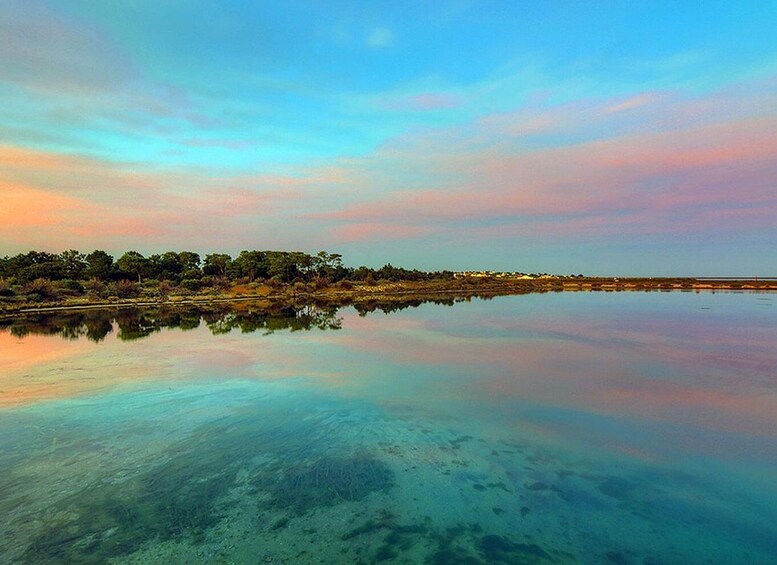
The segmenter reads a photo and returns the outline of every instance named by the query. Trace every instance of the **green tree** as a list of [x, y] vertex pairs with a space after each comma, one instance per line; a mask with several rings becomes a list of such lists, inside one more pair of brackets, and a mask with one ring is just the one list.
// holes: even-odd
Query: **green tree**
[[151, 262], [141, 254], [135, 251], [128, 251], [121, 256], [116, 262], [117, 267], [123, 272], [137, 277], [139, 283], [142, 282], [143, 277], [147, 275], [151, 266]]
[[251, 283], [257, 278], [263, 278], [268, 276], [269, 272], [269, 261], [266, 253], [259, 251], [249, 251], [245, 250], [240, 252], [239, 256], [235, 259], [233, 263], [238, 275], [247, 277]]
[[152, 267], [148, 275], [153, 274], [153, 276], [162, 280], [176, 281], [180, 280], [180, 276], [182, 269], [179, 258], [178, 253], [170, 251], [160, 255], [156, 254], [149, 257]]
[[269, 266], [269, 270], [268, 274], [272, 277], [284, 282], [289, 282], [294, 279], [297, 271], [296, 266], [289, 256], [291, 254], [284, 252], [272, 251], [267, 253]]
[[325, 278], [331, 280], [337, 280], [344, 277], [342, 262], [342, 255], [335, 253], [331, 254], [321, 250], [316, 256], [312, 258], [313, 266], [319, 277]]
[[203, 270], [206, 275], [213, 275], [226, 277], [229, 269], [232, 263], [232, 258], [227, 254], [221, 254], [215, 253], [206, 255]]
[[62, 278], [62, 268], [57, 255], [46, 252], [31, 251], [25, 254], [20, 254], [10, 259], [9, 268], [12, 275], [20, 282], [30, 282], [39, 278], [49, 280], [58, 280]]
[[85, 256], [86, 266], [83, 273], [86, 278], [94, 278], [105, 281], [109, 279], [113, 271], [113, 257], [103, 250], [96, 250]]
[[189, 287], [193, 289], [193, 283], [198, 281], [202, 278], [203, 273], [200, 267], [201, 260], [199, 254], [187, 251], [181, 251], [178, 255], [182, 271], [181, 275], [182, 281], [189, 281]]
[[195, 270], [199, 270], [201, 261], [200, 255], [196, 253], [188, 251], [183, 251], [178, 253], [178, 259], [181, 266], [182, 271]]
[[59, 254], [58, 259], [63, 275], [66, 279], [78, 280], [82, 279], [85, 270], [87, 266], [86, 258], [83, 253], [73, 249], [70, 249]]

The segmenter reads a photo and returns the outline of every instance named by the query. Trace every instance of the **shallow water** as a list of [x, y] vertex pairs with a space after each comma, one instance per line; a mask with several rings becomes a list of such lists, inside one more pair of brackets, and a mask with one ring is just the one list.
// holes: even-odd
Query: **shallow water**
[[552, 293], [467, 301], [453, 305], [413, 304], [411, 308], [278, 310], [244, 303], [231, 310], [128, 311], [57, 314], [0, 322], [0, 562], [338, 563], [777, 563], [777, 295], [748, 293], [671, 293]]

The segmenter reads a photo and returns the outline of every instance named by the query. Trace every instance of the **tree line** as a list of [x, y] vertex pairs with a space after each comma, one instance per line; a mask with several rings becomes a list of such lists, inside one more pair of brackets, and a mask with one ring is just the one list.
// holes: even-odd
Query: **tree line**
[[160, 286], [167, 289], [178, 288], [194, 291], [207, 287], [222, 287], [259, 282], [278, 283], [313, 283], [324, 285], [347, 281], [371, 283], [378, 280], [397, 281], [420, 281], [454, 277], [451, 271], [430, 272], [406, 269], [387, 264], [378, 269], [361, 266], [357, 268], [344, 266], [340, 254], [323, 251], [313, 255], [297, 251], [243, 250], [235, 257], [225, 253], [209, 253], [203, 258], [197, 253], [189, 251], [172, 251], [146, 256], [136, 251], [127, 251], [116, 259], [104, 250], [95, 250], [88, 254], [72, 249], [57, 253], [34, 251], [0, 258], [0, 295], [10, 296], [15, 293], [14, 287], [24, 286], [28, 292], [39, 290], [43, 292], [51, 282], [59, 289], [69, 289], [76, 293], [93, 290], [109, 285], [116, 295], [126, 294], [132, 289]]

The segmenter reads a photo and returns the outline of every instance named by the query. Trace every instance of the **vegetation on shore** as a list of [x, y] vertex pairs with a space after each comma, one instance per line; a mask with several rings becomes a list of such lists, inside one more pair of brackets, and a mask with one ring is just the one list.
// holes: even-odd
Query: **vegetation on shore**
[[7, 308], [21, 304], [64, 303], [83, 297], [93, 302], [141, 299], [154, 301], [172, 296], [213, 296], [266, 295], [287, 287], [297, 292], [330, 287], [349, 289], [355, 283], [375, 286], [380, 282], [451, 280], [453, 272], [426, 272], [395, 267], [389, 264], [377, 269], [366, 267], [351, 268], [343, 265], [341, 255], [322, 251], [315, 255], [299, 252], [245, 250], [234, 258], [227, 254], [213, 253], [201, 258], [199, 254], [187, 251], [156, 254], [146, 257], [135, 251], [128, 251], [116, 259], [105, 251], [98, 250], [85, 254], [73, 249], [57, 254], [36, 251], [0, 258], [0, 300]]
[[367, 302], [381, 296], [391, 295], [434, 296], [448, 293], [463, 296], [509, 294], [541, 291], [588, 290], [715, 289], [777, 289], [777, 281], [707, 281], [685, 278], [601, 278], [546, 276], [531, 278], [494, 273], [483, 276], [464, 275], [450, 271], [430, 272], [400, 268], [388, 264], [378, 269], [363, 266], [356, 268], [344, 266], [341, 255], [322, 251], [315, 255], [299, 252], [243, 250], [236, 258], [220, 253], [208, 254], [202, 259], [199, 254], [187, 251], [156, 254], [146, 257], [135, 251], [126, 252], [116, 260], [105, 251], [96, 250], [86, 255], [73, 249], [57, 254], [34, 251], [0, 259], [0, 312], [10, 313], [30, 308], [75, 307], [124, 304], [131, 305], [263, 298], [290, 303], [315, 300], [333, 303], [342, 301]]

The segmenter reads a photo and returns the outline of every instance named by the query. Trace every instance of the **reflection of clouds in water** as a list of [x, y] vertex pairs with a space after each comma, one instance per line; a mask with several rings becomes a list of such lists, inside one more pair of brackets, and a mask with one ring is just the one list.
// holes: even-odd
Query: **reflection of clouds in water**
[[[21, 340], [4, 331], [0, 331], [0, 406], [10, 406], [69, 395], [80, 386], [73, 387], [68, 371], [80, 356], [87, 355], [92, 345], [85, 341], [69, 342], [44, 336], [30, 335]], [[76, 378], [81, 380], [84, 374], [78, 374]]]
[[188, 378], [214, 379], [227, 378], [236, 378], [256, 380], [274, 380], [300, 377], [326, 381], [340, 377], [341, 373], [328, 371], [325, 364], [318, 360], [318, 355], [321, 351], [318, 334], [310, 333], [289, 335], [275, 334], [268, 336], [237, 334], [220, 335], [215, 338], [201, 330], [197, 338], [196, 351], [189, 350], [193, 343], [185, 337], [176, 339], [177, 345], [176, 361], [187, 373]]
[[[775, 334], [766, 322], [747, 327], [740, 323], [730, 323], [725, 315], [714, 318], [637, 309], [632, 306], [620, 311], [579, 311], [571, 313], [549, 309], [518, 317], [507, 305], [501, 310], [466, 307], [455, 312], [459, 316], [419, 317], [397, 316], [385, 326], [380, 318], [345, 319], [346, 334], [337, 336], [338, 343], [358, 353], [373, 355], [386, 362], [410, 366], [430, 366], [449, 371], [450, 378], [434, 385], [458, 388], [458, 395], [496, 406], [534, 403], [616, 417], [668, 423], [726, 433], [774, 436], [777, 429], [777, 393], [767, 385], [777, 363]], [[685, 441], [690, 449], [717, 449], [714, 438], [687, 439], [679, 432], [675, 441]], [[439, 390], [429, 397], [450, 397], [449, 391]]]
[[246, 373], [255, 362], [255, 357], [247, 352], [231, 348], [219, 347], [221, 348], [207, 347], [202, 347], [193, 351], [189, 351], [183, 357], [183, 362], [187, 365], [194, 367], [207, 367], [213, 375], [221, 373], [234, 375]]
[[[277, 379], [300, 376], [329, 379], [340, 375], [309, 369], [313, 365], [304, 361], [313, 353], [303, 336], [313, 336], [308, 330], [338, 330], [340, 322], [334, 309], [271, 307], [266, 304], [241, 302], [229, 305], [219, 305], [210, 308], [89, 310], [85, 311], [58, 311], [0, 320], [0, 361], [0, 405], [16, 405], [90, 394], [143, 380], [228, 379], [232, 378]], [[294, 331], [293, 337], [283, 336]]]
[[[13, 462], [15, 475], [0, 486], [0, 512], [6, 493], [15, 519], [0, 521], [0, 539], [50, 555], [67, 550], [75, 559], [92, 546], [98, 555], [142, 549], [137, 561], [197, 560], [196, 551], [277, 550], [278, 561], [298, 562], [302, 547], [334, 561], [376, 561], [378, 555], [432, 556], [449, 547], [463, 548], [457, 558], [497, 556], [514, 563], [559, 549], [605, 561], [629, 555], [635, 560], [684, 561], [701, 554], [763, 556], [774, 521], [774, 397], [759, 374], [732, 387], [732, 372], [704, 354], [709, 333], [720, 355], [747, 357], [751, 351], [738, 324], [713, 323], [698, 329], [708, 318], [690, 316], [681, 322], [669, 311], [604, 310], [576, 294], [576, 312], [551, 307], [525, 315], [527, 296], [451, 308], [419, 308], [387, 316], [343, 310], [342, 331], [279, 331], [311, 327], [305, 319], [245, 312], [203, 320], [192, 315], [124, 315], [125, 328], [148, 336], [124, 342], [114, 332], [99, 344], [29, 334], [25, 341], [41, 354], [14, 386], [28, 394], [25, 403], [57, 397], [68, 400], [0, 413], [18, 432], [0, 436], [0, 460]], [[768, 339], [763, 325], [752, 330], [757, 356]], [[53, 508], [65, 522], [27, 519]], [[166, 530], [175, 546], [156, 544]], [[663, 305], [662, 295], [654, 295], [647, 304]], [[27, 496], [38, 506], [16, 504]], [[333, 489], [320, 492], [321, 480]], [[47, 345], [58, 353], [46, 358]], [[125, 516], [141, 517], [129, 525]]]
[[[85, 340], [65, 341], [55, 337], [30, 335], [23, 339], [21, 350], [29, 344], [32, 351], [41, 353], [29, 359], [22, 358], [10, 371], [3, 370], [0, 377], [3, 384], [0, 394], [0, 405], [16, 405], [92, 394], [123, 386], [136, 386], [143, 382], [247, 379], [272, 380], [292, 377], [329, 378], [331, 374], [316, 368], [309, 359], [314, 354], [303, 335], [285, 336], [279, 333], [267, 338], [257, 335], [233, 334], [214, 337], [207, 328], [202, 327], [187, 332], [163, 331], [141, 340], [127, 342], [108, 340], [96, 346]], [[5, 350], [4, 334], [0, 332], [0, 346]]]
[[31, 335], [24, 338], [18, 338], [5, 331], [0, 331], [0, 374], [5, 375], [12, 372], [21, 371], [39, 364], [53, 361], [68, 356], [76, 355], [82, 353], [89, 348], [89, 344], [80, 341], [76, 342], [67, 342], [60, 340], [54, 340], [44, 336]]
[[[205, 313], [201, 320], [199, 311], [167, 312], [122, 312], [119, 322], [127, 332], [145, 336], [122, 344], [113, 333], [92, 352], [84, 348], [85, 340], [69, 342], [28, 335], [29, 344], [46, 344], [74, 360], [69, 371], [51, 378], [58, 359], [45, 357], [31, 370], [37, 381], [16, 382], [2, 394], [15, 403], [87, 393], [143, 379], [208, 380], [231, 379], [273, 380], [302, 377], [315, 386], [337, 387], [341, 393], [395, 406], [403, 405], [422, 410], [456, 411], [451, 407], [475, 403], [501, 413], [532, 405], [632, 421], [648, 421], [724, 432], [773, 436], [777, 425], [777, 395], [768, 387], [776, 361], [769, 318], [756, 318], [748, 328], [746, 316], [727, 306], [750, 296], [708, 296], [721, 310], [714, 317], [697, 309], [696, 295], [567, 295], [522, 296], [441, 308], [427, 305], [386, 316], [378, 312], [362, 317], [352, 310], [265, 310], [243, 304], [236, 309]], [[320, 331], [316, 329], [342, 324], [342, 331]]]

